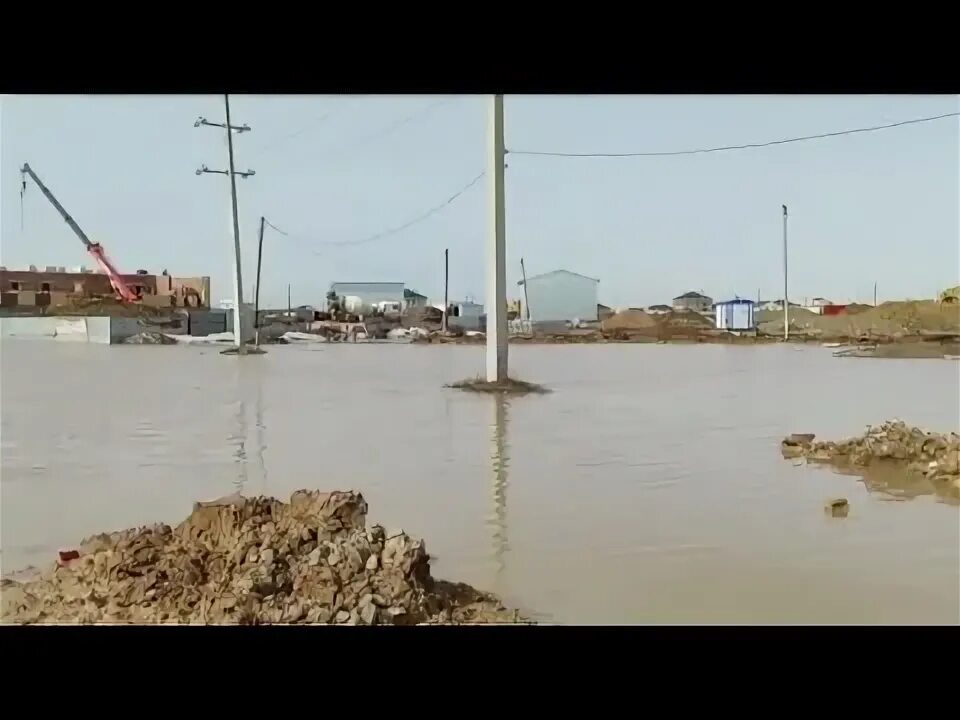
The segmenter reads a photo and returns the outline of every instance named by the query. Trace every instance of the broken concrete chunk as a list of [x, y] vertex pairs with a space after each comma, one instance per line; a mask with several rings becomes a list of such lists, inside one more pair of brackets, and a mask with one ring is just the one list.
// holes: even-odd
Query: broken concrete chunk
[[847, 517], [849, 510], [849, 503], [847, 499], [843, 498], [829, 499], [825, 504], [825, 512], [833, 517]]

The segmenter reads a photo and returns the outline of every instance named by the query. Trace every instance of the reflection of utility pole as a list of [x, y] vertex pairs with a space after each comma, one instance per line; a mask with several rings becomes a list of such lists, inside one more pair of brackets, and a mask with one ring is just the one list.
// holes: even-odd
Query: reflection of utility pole
[[487, 271], [488, 276], [486, 300], [487, 304], [486, 377], [487, 382], [506, 382], [508, 378], [508, 356], [506, 306], [505, 204], [504, 179], [504, 164], [505, 158], [503, 95], [494, 95], [490, 101], [488, 162], [489, 202], [489, 236]]
[[212, 123], [201, 117], [195, 122], [195, 128], [203, 125], [221, 127], [226, 130], [228, 157], [228, 170], [210, 170], [205, 165], [196, 171], [197, 175], [208, 173], [224, 174], [229, 176], [231, 187], [231, 204], [234, 246], [234, 326], [235, 344], [239, 354], [246, 354], [243, 344], [242, 307], [242, 279], [240, 253], [240, 238], [236, 184], [236, 178], [238, 174], [244, 178], [254, 175], [255, 171], [249, 170], [243, 174], [235, 172], [233, 141], [232, 133], [235, 131], [239, 133], [251, 130], [248, 125], [238, 126], [231, 125], [230, 114], [229, 96], [224, 94], [225, 112], [226, 123]]
[[494, 421], [491, 428], [492, 436], [491, 440], [492, 482], [494, 505], [494, 513], [490, 521], [493, 531], [493, 555], [496, 566], [496, 574], [499, 579], [505, 569], [505, 554], [508, 547], [507, 538], [506, 493], [508, 482], [508, 444], [506, 439], [508, 402], [503, 395], [497, 394], [494, 399]]

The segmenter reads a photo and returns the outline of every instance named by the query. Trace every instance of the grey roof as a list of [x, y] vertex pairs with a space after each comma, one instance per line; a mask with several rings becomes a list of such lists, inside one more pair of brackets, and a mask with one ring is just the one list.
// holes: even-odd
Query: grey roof
[[416, 297], [423, 298], [428, 297], [408, 288], [404, 288], [404, 298], [412, 298]]
[[701, 293], [693, 291], [688, 292], [674, 298], [674, 300], [683, 299], [709, 299], [709, 297]]
[[[599, 279], [594, 278], [563, 269], [556, 270], [529, 277], [527, 281], [541, 278], [561, 273], [566, 274], [573, 275], [599, 283]], [[525, 281], [521, 280], [516, 284], [523, 285]]]
[[671, 306], [663, 304], [657, 304], [649, 306], [649, 309], [663, 309], [667, 310], [671, 309]]

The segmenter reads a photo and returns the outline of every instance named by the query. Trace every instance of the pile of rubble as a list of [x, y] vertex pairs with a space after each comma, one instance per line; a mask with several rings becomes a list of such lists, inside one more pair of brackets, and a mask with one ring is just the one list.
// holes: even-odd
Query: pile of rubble
[[6, 623], [165, 623], [224, 624], [309, 623], [355, 625], [392, 624], [524, 622], [516, 611], [507, 610], [493, 597], [466, 586], [432, 579], [425, 544], [401, 532], [387, 534], [381, 526], [365, 527], [367, 506], [361, 494], [350, 492], [323, 493], [300, 490], [286, 503], [271, 498], [231, 496], [211, 503], [197, 503], [191, 515], [175, 529], [162, 524], [85, 539], [78, 551], [62, 552], [58, 564], [40, 577], [22, 582], [3, 580], [1, 617]]
[[960, 489], [960, 435], [955, 433], [943, 434], [928, 432], [916, 427], [911, 427], [900, 421], [889, 421], [876, 428], [870, 427], [863, 436], [838, 442], [827, 441], [815, 442], [813, 434], [793, 434], [784, 439], [781, 444], [781, 452], [785, 458], [803, 458], [811, 462], [827, 463], [844, 467], [868, 468], [874, 464], [895, 462], [903, 465], [907, 473], [922, 476], [939, 485]]

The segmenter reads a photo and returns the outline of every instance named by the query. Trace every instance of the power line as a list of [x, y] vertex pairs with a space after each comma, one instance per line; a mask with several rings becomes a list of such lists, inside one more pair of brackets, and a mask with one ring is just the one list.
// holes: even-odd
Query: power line
[[379, 130], [361, 137], [358, 141], [351, 144], [344, 148], [338, 148], [331, 154], [335, 155], [345, 152], [352, 152], [373, 141], [390, 134], [418, 118], [441, 106], [454, 102], [457, 98], [446, 98], [434, 102], [411, 113], [400, 118], [389, 125]]
[[594, 153], [557, 152], [541, 151], [508, 150], [508, 154], [517, 155], [582, 158], [651, 157], [679, 156], [766, 147], [804, 141], [882, 130], [908, 125], [929, 122], [947, 118], [960, 116], [960, 111], [941, 115], [908, 120], [882, 125], [777, 140], [759, 143], [753, 143], [687, 150], [651, 152]]
[[[456, 192], [441, 203], [420, 214], [408, 221], [398, 226], [384, 230], [369, 236], [354, 240], [342, 241], [312, 241], [313, 243], [329, 247], [342, 247], [360, 245], [386, 238], [401, 232], [429, 218], [447, 207], [477, 183], [486, 174], [484, 170], [478, 174]], [[286, 237], [303, 240], [303, 237], [281, 229], [265, 218], [265, 223], [275, 231]]]
[[274, 148], [289, 140], [299, 136], [323, 124], [338, 112], [342, 111], [343, 107], [341, 106], [329, 110], [325, 113], [319, 116], [298, 130], [277, 139], [276, 141], [254, 149], [252, 154], [258, 154]]

